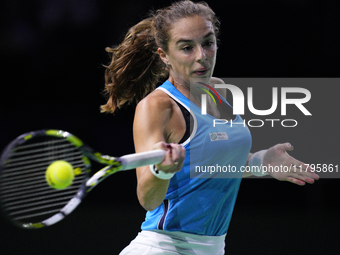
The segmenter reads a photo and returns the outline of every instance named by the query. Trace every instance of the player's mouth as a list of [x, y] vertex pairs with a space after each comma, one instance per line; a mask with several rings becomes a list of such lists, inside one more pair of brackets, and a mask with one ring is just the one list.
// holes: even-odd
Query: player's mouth
[[196, 70], [193, 72], [193, 73], [198, 76], [203, 76], [208, 73], [208, 70], [209, 72], [210, 68], [200, 68]]

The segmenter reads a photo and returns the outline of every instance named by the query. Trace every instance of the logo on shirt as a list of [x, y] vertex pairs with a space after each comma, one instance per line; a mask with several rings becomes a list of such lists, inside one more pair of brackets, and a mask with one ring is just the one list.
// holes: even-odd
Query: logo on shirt
[[229, 140], [229, 138], [227, 134], [225, 133], [227, 132], [216, 132], [212, 133], [209, 133], [210, 140], [213, 141], [225, 140]]

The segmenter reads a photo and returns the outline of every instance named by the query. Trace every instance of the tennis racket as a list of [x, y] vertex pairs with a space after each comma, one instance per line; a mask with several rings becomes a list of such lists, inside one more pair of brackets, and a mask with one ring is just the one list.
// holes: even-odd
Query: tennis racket
[[[0, 204], [6, 216], [14, 223], [18, 226], [27, 229], [34, 229], [46, 227], [54, 224], [63, 219], [75, 209], [86, 195], [90, 191], [99, 183], [110, 175], [120, 171], [129, 170], [141, 166], [153, 164], [157, 164], [163, 161], [165, 154], [165, 150], [156, 150], [145, 152], [126, 155], [118, 158], [105, 155], [95, 151], [84, 143], [77, 137], [65, 131], [59, 130], [41, 130], [23, 134], [11, 142], [4, 150], [0, 160]], [[69, 162], [73, 167], [75, 176], [71, 185], [65, 189], [57, 190], [50, 187], [46, 181], [45, 174], [47, 168], [53, 161], [62, 160]], [[107, 165], [91, 176], [91, 160]]]

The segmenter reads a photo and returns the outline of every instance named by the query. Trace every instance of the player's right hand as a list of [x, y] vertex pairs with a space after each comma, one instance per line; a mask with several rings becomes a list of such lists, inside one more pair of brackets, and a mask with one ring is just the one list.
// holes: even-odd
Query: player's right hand
[[166, 154], [164, 159], [161, 163], [156, 165], [157, 169], [165, 173], [173, 173], [178, 172], [182, 169], [186, 153], [185, 149], [182, 145], [178, 144], [172, 143], [159, 142], [159, 143], [154, 144], [153, 149], [161, 149], [166, 151]]

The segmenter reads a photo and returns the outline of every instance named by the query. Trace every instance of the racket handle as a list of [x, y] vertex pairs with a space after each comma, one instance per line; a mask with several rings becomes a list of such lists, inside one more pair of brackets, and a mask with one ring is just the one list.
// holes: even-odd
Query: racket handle
[[[164, 159], [166, 152], [167, 151], [162, 150], [158, 149], [160, 150], [155, 150], [144, 152], [126, 155], [119, 158], [118, 161], [120, 162], [121, 166], [121, 167], [118, 171], [134, 169], [141, 166], [150, 165], [161, 163]], [[107, 166], [93, 175], [86, 183], [87, 188], [88, 187], [92, 187], [92, 188], [97, 185], [97, 184], [108, 176], [116, 172], [117, 171], [112, 171], [112, 166]]]
[[145, 152], [138, 153], [126, 155], [119, 158], [119, 162], [120, 161], [122, 166], [121, 170], [125, 170], [134, 169], [141, 166], [150, 165], [161, 163], [164, 159], [166, 152], [166, 151], [159, 149], [158, 150], [154, 150]]

